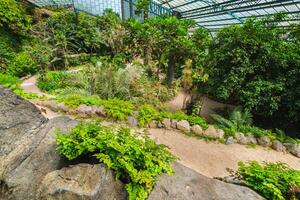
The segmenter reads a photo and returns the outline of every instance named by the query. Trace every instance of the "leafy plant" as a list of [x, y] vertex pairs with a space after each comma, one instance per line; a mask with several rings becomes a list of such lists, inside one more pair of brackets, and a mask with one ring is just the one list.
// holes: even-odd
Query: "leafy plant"
[[241, 178], [245, 182], [247, 186], [253, 189], [261, 194], [268, 199], [277, 200], [282, 200], [286, 199], [295, 200], [299, 198], [300, 184], [300, 171], [291, 168], [283, 163], [265, 163], [261, 165], [257, 162], [253, 161], [249, 161], [248, 163], [239, 162], [239, 168], [237, 172], [237, 176]]
[[46, 74], [42, 74], [38, 77], [38, 81], [37, 85], [41, 90], [49, 92], [55, 92], [56, 90], [65, 88], [67, 85], [66, 81], [68, 76], [67, 72], [61, 71], [48, 71], [50, 72], [46, 72]]
[[137, 118], [139, 122], [139, 125], [142, 127], [151, 122], [151, 121], [156, 119], [158, 115], [158, 112], [153, 106], [145, 104], [146, 105], [142, 105], [139, 109], [138, 115]]
[[175, 159], [167, 149], [166, 146], [155, 144], [155, 142], [145, 135], [141, 135], [133, 132], [128, 128], [123, 127], [118, 130], [114, 130], [111, 128], [101, 126], [92, 121], [88, 123], [81, 123], [72, 129], [70, 134], [64, 134], [58, 130], [56, 136], [56, 141], [58, 145], [58, 151], [69, 159], [71, 160], [81, 156], [87, 156], [91, 155], [96, 157], [101, 162], [105, 164], [110, 169], [114, 169], [116, 177], [122, 180], [126, 180], [126, 185], [125, 187], [129, 195], [128, 199], [133, 200], [145, 200], [154, 186], [155, 182], [160, 174], [165, 173], [172, 174], [171, 164]]
[[22, 36], [26, 36], [31, 27], [31, 18], [30, 16], [26, 14], [25, 10], [22, 6], [22, 3], [14, 0], [1, 0], [0, 9], [0, 27], [6, 29], [8, 29], [13, 32]]
[[7, 68], [7, 72], [12, 75], [15, 76], [21, 77], [26, 75], [33, 74], [37, 71], [36, 65], [34, 61], [27, 52], [19, 52], [21, 53], [17, 53], [14, 57], [9, 63]]
[[115, 119], [121, 120], [125, 120], [128, 116], [132, 115], [134, 110], [134, 106], [132, 103], [114, 98], [114, 99], [103, 100], [102, 103], [105, 109], [106, 113], [110, 116]]
[[227, 128], [227, 129], [231, 130], [231, 132], [239, 131], [246, 126], [250, 126], [252, 123], [252, 116], [250, 112], [246, 110], [245, 111], [239, 110], [241, 109], [237, 109], [230, 113], [228, 119], [225, 118], [220, 115], [216, 114], [211, 115], [212, 119], [213, 117], [214, 122], [219, 128], [223, 128], [223, 129]]

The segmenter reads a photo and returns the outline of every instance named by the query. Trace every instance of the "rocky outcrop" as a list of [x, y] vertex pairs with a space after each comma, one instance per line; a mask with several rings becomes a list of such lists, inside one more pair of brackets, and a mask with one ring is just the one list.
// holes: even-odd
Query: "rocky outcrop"
[[79, 164], [67, 167], [48, 173], [44, 178], [40, 187], [39, 192], [41, 199], [62, 200], [125, 200], [127, 195], [122, 183], [114, 178], [111, 170], [106, 169], [104, 165], [98, 164], [94, 165], [88, 164]]
[[5, 120], [1, 120], [0, 141], [1, 141], [0, 174], [0, 192], [1, 190], [0, 199], [35, 199], [36, 191], [43, 178], [47, 173], [60, 168], [64, 165], [65, 161], [56, 151], [56, 145], [54, 137], [54, 133], [57, 128], [67, 131], [71, 127], [75, 125], [77, 122], [66, 117], [55, 118], [49, 121], [41, 115], [40, 111], [32, 104], [18, 97], [6, 89], [0, 88], [0, 93], [1, 105], [0, 107], [1, 117], [5, 116]]
[[161, 176], [154, 189], [150, 195], [148, 200], [214, 200], [253, 200], [261, 200], [265, 198], [263, 198], [255, 192], [246, 187], [241, 186], [227, 183], [217, 180], [209, 178], [198, 173], [193, 170], [186, 167], [176, 162], [173, 167], [175, 171], [174, 176], [163, 175]]
[[[124, 185], [113, 177], [113, 172], [107, 169], [102, 164], [77, 164], [73, 161], [72, 164], [59, 154], [56, 149], [55, 134], [56, 129], [58, 128], [67, 133], [77, 122], [67, 117], [60, 117], [47, 120], [34, 105], [18, 97], [8, 90], [3, 88], [0, 88], [0, 171], [0, 199], [7, 200], [120, 200], [124, 200], [128, 198], [124, 188]], [[160, 199], [187, 199], [191, 200], [202, 199], [242, 199], [249, 200], [262, 198], [249, 189], [208, 178], [176, 162], [174, 165], [175, 174], [173, 176], [163, 175], [159, 178], [159, 181], [150, 195], [149, 199], [155, 200]]]

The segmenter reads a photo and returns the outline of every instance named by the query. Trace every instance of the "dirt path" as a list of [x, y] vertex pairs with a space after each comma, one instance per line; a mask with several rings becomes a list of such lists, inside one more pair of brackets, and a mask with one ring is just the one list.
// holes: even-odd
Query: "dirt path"
[[[265, 161], [274, 162], [280, 161], [286, 163], [292, 167], [300, 170], [300, 159], [294, 156], [258, 146], [255, 148], [247, 148], [246, 146], [237, 144], [231, 145], [227, 145], [199, 140], [195, 138], [188, 137], [174, 130], [156, 129], [149, 129], [150, 136], [158, 143], [167, 145], [169, 147], [173, 154], [177, 156], [182, 164], [195, 170], [200, 173], [210, 177], [220, 177], [228, 175], [226, 168], [237, 169], [237, 165], [239, 161], [255, 160], [261, 162]], [[33, 76], [23, 82], [22, 87], [25, 91], [47, 96], [48, 95], [39, 90], [36, 86], [36, 78]], [[41, 112], [48, 118], [51, 118], [62, 115], [43, 107], [45, 112]], [[178, 99], [183, 99], [183, 93]], [[109, 124], [108, 122], [103, 124]]]
[[207, 142], [183, 135], [183, 134], [173, 130], [169, 131], [162, 129], [150, 129], [149, 132], [152, 138], [158, 143], [167, 145], [171, 149], [172, 153], [178, 157], [181, 163], [199, 172], [200, 173], [210, 177], [218, 177], [228, 175], [226, 168], [237, 169], [238, 163], [240, 161], [255, 160], [261, 162], [265, 161], [272, 162], [280, 161], [286, 163], [292, 167], [300, 170], [300, 159], [290, 154], [278, 152], [271, 149], [264, 148], [260, 146], [254, 148], [250, 148], [246, 146], [237, 144], [227, 145], [211, 142]]

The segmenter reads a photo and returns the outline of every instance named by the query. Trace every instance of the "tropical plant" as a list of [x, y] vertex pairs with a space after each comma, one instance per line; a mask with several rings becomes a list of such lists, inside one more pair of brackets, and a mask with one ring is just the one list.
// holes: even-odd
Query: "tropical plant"
[[211, 115], [211, 116], [213, 119], [215, 124], [220, 128], [227, 128], [232, 129], [238, 131], [243, 127], [252, 124], [252, 116], [250, 112], [246, 110], [245, 111], [239, 110], [241, 109], [237, 109], [232, 112], [229, 115], [228, 119], [225, 118], [220, 115], [216, 114]]
[[110, 169], [115, 170], [116, 177], [127, 182], [125, 187], [128, 193], [128, 199], [133, 200], [144, 200], [152, 190], [157, 179], [160, 174], [165, 173], [172, 174], [171, 164], [175, 159], [164, 145], [157, 145], [155, 142], [145, 135], [136, 133], [129, 129], [124, 127], [117, 130], [107, 127], [103, 127], [93, 121], [88, 123], [81, 123], [72, 129], [70, 134], [65, 134], [58, 130], [56, 134], [56, 141], [58, 145], [58, 151], [69, 159], [72, 160], [80, 156], [84, 156], [89, 157], [90, 155], [95, 156], [98, 160], [106, 165]]

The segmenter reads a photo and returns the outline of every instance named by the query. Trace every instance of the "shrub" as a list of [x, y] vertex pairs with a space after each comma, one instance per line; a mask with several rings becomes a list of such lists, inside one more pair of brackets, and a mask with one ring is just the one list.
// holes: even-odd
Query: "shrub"
[[105, 109], [106, 113], [110, 116], [115, 119], [122, 120], [124, 120], [129, 116], [133, 114], [134, 108], [133, 104], [127, 101], [125, 101], [114, 98], [114, 99], [103, 100], [103, 102], [102, 103]]
[[115, 171], [116, 177], [126, 181], [126, 189], [129, 195], [129, 199], [133, 200], [137, 199], [141, 200], [146, 199], [154, 186], [155, 182], [160, 174], [165, 173], [172, 174], [171, 164], [175, 159], [167, 149], [166, 146], [157, 144], [147, 136], [134, 133], [128, 128], [123, 127], [118, 130], [113, 130], [112, 128], [102, 127], [94, 122], [87, 123], [81, 123], [72, 129], [70, 134], [64, 134], [57, 130], [56, 140], [58, 145], [58, 151], [69, 159], [71, 160], [81, 156], [87, 156], [91, 155], [97, 158], [109, 168]]
[[37, 70], [36, 65], [35, 63], [27, 52], [20, 52], [15, 55], [14, 59], [11, 60], [7, 68], [8, 73], [15, 76], [22, 77], [30, 74], [34, 74]]
[[[261, 194], [268, 199], [277, 200], [281, 200], [288, 199], [295, 200], [299, 198], [300, 192], [299, 194], [300, 186], [300, 171], [292, 169], [283, 163], [266, 163], [262, 165], [254, 161], [251, 161], [247, 163], [239, 162], [239, 168], [237, 174], [241, 177], [248, 187], [253, 189]], [[298, 192], [293, 192], [293, 188], [297, 188]]]
[[158, 115], [158, 111], [152, 106], [147, 104], [143, 105], [139, 108], [139, 110], [137, 118], [139, 122], [139, 125], [142, 127], [151, 122], [151, 121], [156, 119]]
[[84, 96], [76, 94], [72, 94], [74, 95], [63, 95], [56, 97], [56, 101], [62, 102], [66, 105], [71, 108], [75, 108], [82, 104], [93, 106], [91, 105], [102, 106], [104, 107], [107, 114], [111, 117], [118, 120], [125, 120], [128, 116], [132, 115], [134, 110], [134, 106], [132, 103], [118, 99], [114, 98], [115, 99], [102, 100], [100, 97], [96, 96]]
[[65, 88], [67, 85], [66, 81], [68, 76], [67, 72], [61, 71], [50, 71], [45, 74], [46, 75], [41, 74], [38, 78], [38, 82], [37, 85], [41, 90], [49, 92], [55, 92], [56, 90]]
[[3, 86], [13, 90], [19, 88], [21, 82], [19, 78], [8, 74], [4, 74], [0, 73], [0, 84], [3, 85]]

